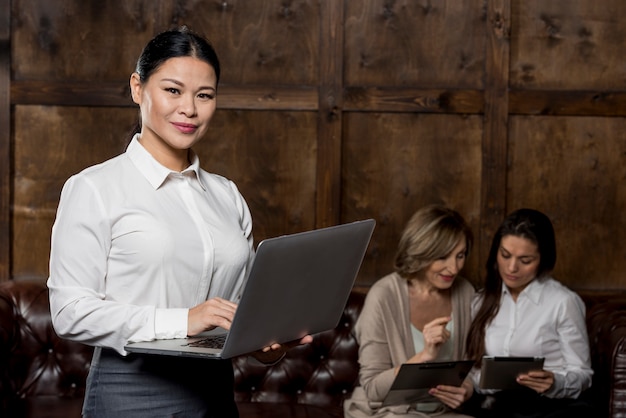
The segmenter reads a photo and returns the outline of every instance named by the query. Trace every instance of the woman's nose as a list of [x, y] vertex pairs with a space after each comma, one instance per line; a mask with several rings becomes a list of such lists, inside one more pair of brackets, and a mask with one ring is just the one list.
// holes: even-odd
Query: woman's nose
[[181, 98], [181, 102], [179, 104], [179, 112], [186, 115], [188, 117], [194, 116], [196, 111], [195, 101], [193, 96], [185, 95]]

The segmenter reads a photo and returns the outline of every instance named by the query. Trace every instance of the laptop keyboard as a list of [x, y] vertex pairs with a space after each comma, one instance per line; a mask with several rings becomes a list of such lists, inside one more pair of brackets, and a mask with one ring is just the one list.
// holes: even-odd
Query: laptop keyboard
[[218, 335], [210, 336], [206, 338], [193, 342], [187, 344], [187, 346], [193, 347], [214, 348], [218, 348], [216, 349], [222, 348], [226, 340], [227, 334]]

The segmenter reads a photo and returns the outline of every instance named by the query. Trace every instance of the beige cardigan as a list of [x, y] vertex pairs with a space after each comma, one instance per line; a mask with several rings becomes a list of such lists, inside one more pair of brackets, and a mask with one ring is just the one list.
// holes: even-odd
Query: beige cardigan
[[[394, 368], [406, 362], [415, 352], [411, 331], [408, 286], [407, 281], [395, 272], [377, 281], [368, 292], [362, 311], [355, 326], [354, 333], [359, 344], [360, 386], [355, 389], [351, 398], [346, 400], [344, 406], [345, 416], [349, 418], [377, 416], [383, 416], [390, 412], [419, 416], [425, 416], [406, 405], [379, 408], [390, 388], [395, 377]], [[457, 277], [452, 288], [452, 319], [454, 328], [453, 359], [463, 359], [465, 342], [470, 323], [470, 305], [476, 289], [464, 278]]]

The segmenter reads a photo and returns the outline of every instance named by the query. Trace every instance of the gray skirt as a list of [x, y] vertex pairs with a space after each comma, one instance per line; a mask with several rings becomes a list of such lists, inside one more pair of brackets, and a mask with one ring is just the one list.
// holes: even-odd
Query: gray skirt
[[238, 418], [238, 413], [234, 398], [234, 380], [231, 360], [210, 360], [193, 358], [132, 354], [124, 358], [112, 350], [95, 348], [88, 377], [82, 415], [87, 418], [120, 418], [124, 417], [143, 418], [171, 417], [226, 418]]

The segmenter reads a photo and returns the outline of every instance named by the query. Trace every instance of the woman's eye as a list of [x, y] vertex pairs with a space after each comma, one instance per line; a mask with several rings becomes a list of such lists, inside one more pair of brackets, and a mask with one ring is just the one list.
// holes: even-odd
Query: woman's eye
[[166, 88], [165, 91], [166, 91], [173, 94], [178, 94], [179, 92], [179, 90], [175, 88]]
[[215, 95], [213, 94], [206, 93], [202, 93], [198, 95], [199, 98], [205, 100], [211, 100], [215, 98]]

